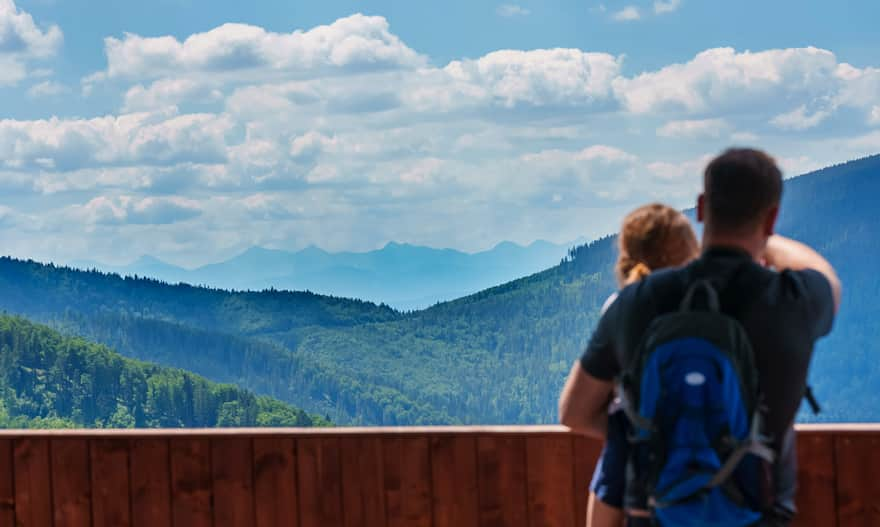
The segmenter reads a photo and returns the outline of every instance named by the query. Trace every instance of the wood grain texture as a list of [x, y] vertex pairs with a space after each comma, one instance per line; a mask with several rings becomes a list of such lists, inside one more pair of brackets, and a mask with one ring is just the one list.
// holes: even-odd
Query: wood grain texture
[[60, 438], [52, 440], [50, 444], [54, 522], [54, 527], [91, 527], [91, 484], [89, 447], [87, 439]]
[[432, 436], [431, 441], [431, 449], [434, 527], [478, 527], [480, 515], [479, 510], [479, 490], [477, 470], [477, 447], [476, 438], [469, 436]]
[[33, 437], [17, 439], [14, 446], [15, 486], [15, 514], [17, 527], [43, 527], [52, 525], [53, 517], [52, 497], [49, 449], [49, 440], [45, 438]]
[[169, 443], [168, 439], [152, 438], [132, 439], [129, 450], [130, 478], [131, 522], [134, 527], [150, 527], [160, 525], [171, 525], [171, 485]]
[[344, 524], [342, 505], [342, 480], [340, 462], [339, 437], [308, 437], [297, 440], [298, 485], [300, 509], [300, 527], [311, 527], [339, 526]]
[[[836, 469], [838, 525], [842, 527], [875, 527], [880, 524], [880, 437], [872, 435], [838, 434], [834, 439]], [[813, 463], [811, 458], [807, 463]]]
[[173, 438], [170, 442], [169, 447], [171, 466], [171, 507], [174, 526], [201, 527], [211, 527], [213, 523], [212, 502], [211, 446], [208, 439], [198, 438]]
[[255, 437], [253, 441], [254, 461], [255, 521], [257, 527], [273, 527], [277, 526], [298, 527], [297, 465], [295, 441], [291, 438]]
[[15, 497], [14, 474], [14, 465], [13, 454], [14, 447], [12, 439], [0, 439], [0, 525], [12, 526], [15, 522]]
[[340, 439], [344, 520], [344, 526], [352, 527], [386, 526], [384, 485], [383, 448], [382, 438], [370, 437], [347, 436]]
[[383, 440], [383, 457], [386, 512], [388, 527], [431, 527], [432, 518], [431, 487], [431, 471], [428, 439], [423, 437], [419, 438], [394, 436]]
[[526, 482], [525, 438], [521, 436], [489, 436], [478, 437], [478, 464], [480, 519], [480, 525], [486, 527], [528, 527], [528, 500]]
[[98, 438], [91, 441], [90, 451], [91, 461], [92, 514], [93, 527], [127, 527], [131, 525], [130, 510], [130, 489], [128, 443], [126, 439]]
[[248, 438], [215, 438], [210, 440], [212, 451], [211, 457], [214, 503], [213, 520], [215, 526], [250, 527], [255, 524], [254, 507], [253, 462], [252, 440]]
[[602, 450], [602, 441], [578, 435], [571, 436], [574, 459], [574, 471], [573, 490], [575, 513], [575, 524], [579, 527], [586, 525], [586, 516], [590, 485], [594, 470]]
[[818, 433], [806, 433], [798, 436], [797, 445], [799, 462], [798, 471], [798, 488], [797, 503], [798, 513], [793, 523], [793, 527], [809, 527], [815, 525], [837, 527], [835, 465], [834, 441], [830, 434]]
[[531, 436], [526, 438], [526, 446], [529, 518], [529, 527], [567, 527], [575, 525], [575, 502], [573, 494], [574, 484], [574, 463], [573, 446], [570, 438], [555, 436]]

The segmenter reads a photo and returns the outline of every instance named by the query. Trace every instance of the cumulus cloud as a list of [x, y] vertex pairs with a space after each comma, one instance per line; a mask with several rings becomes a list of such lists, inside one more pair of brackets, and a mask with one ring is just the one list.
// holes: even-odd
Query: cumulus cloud
[[43, 81], [32, 86], [28, 89], [27, 94], [30, 98], [39, 98], [56, 96], [67, 92], [69, 90], [64, 85], [54, 81]]
[[57, 25], [52, 25], [44, 30], [38, 27], [30, 14], [18, 9], [13, 0], [0, 0], [0, 55], [17, 55], [44, 58], [53, 55], [61, 44], [63, 37], [62, 33]]
[[612, 19], [616, 21], [624, 22], [633, 21], [641, 19], [641, 12], [639, 8], [635, 6], [630, 5], [612, 14]]
[[831, 115], [831, 110], [817, 110], [809, 112], [806, 105], [801, 105], [790, 112], [777, 115], [771, 119], [770, 123], [779, 128], [783, 129], [801, 131], [816, 127]]
[[662, 137], [675, 138], [687, 138], [691, 139], [706, 138], [718, 138], [724, 135], [728, 132], [730, 127], [725, 119], [717, 119], [685, 120], [671, 121], [657, 129], [657, 135]]
[[673, 12], [679, 9], [682, 3], [681, 0], [655, 0], [653, 7], [655, 14], [665, 14]]
[[128, 33], [122, 38], [109, 37], [104, 41], [108, 62], [107, 68], [91, 81], [105, 78], [150, 79], [176, 75], [181, 73], [221, 76], [247, 70], [260, 71], [266, 74], [292, 78], [353, 71], [419, 67], [426, 63], [425, 58], [408, 47], [396, 36], [391, 33], [386, 18], [358, 14], [306, 31], [295, 31], [291, 33], [273, 33], [259, 27], [243, 24], [226, 24], [204, 33], [193, 34], [182, 42], [171, 36], [145, 37]]
[[522, 104], [533, 106], [563, 106], [586, 105], [605, 102], [612, 100], [612, 82], [619, 75], [621, 59], [606, 53], [591, 53], [573, 49], [548, 49], [528, 51], [504, 50], [490, 53], [476, 60], [452, 61], [442, 71], [443, 75], [425, 79], [439, 81], [439, 84], [425, 82], [409, 96], [410, 100], [421, 100], [424, 106], [433, 106], [438, 103], [444, 108], [470, 103], [497, 103], [506, 107], [512, 107]]
[[0, 85], [15, 85], [28, 76], [27, 64], [32, 61], [44, 59], [55, 55], [63, 40], [62, 32], [56, 25], [52, 25], [45, 29], [41, 29], [30, 14], [18, 8], [13, 0], [0, 0]]
[[681, 112], [688, 113], [723, 112], [738, 108], [771, 103], [783, 98], [797, 98], [808, 100], [825, 96], [836, 87], [837, 80], [836, 73], [838, 64], [834, 54], [826, 50], [810, 47], [802, 48], [737, 53], [733, 48], [719, 48], [703, 51], [687, 63], [667, 66], [657, 71], [645, 73], [630, 79], [620, 78], [615, 81], [616, 93], [628, 110], [637, 114], [653, 112]]
[[89, 224], [104, 225], [123, 225], [127, 224], [142, 225], [160, 225], [174, 223], [194, 218], [201, 214], [201, 209], [196, 202], [179, 197], [165, 198], [120, 196], [112, 197], [100, 196], [90, 200], [87, 204], [73, 208], [74, 215]]
[[147, 87], [140, 84], [132, 87], [125, 93], [123, 111], [128, 112], [146, 110], [153, 110], [176, 106], [188, 101], [211, 102], [221, 101], [223, 96], [221, 91], [206, 84], [190, 79], [169, 78], [157, 80]]
[[880, 125], [880, 106], [874, 106], [871, 111], [869, 117], [869, 123], [873, 125]]
[[225, 161], [225, 135], [232, 126], [228, 119], [221, 116], [206, 114], [174, 115], [142, 113], [87, 119], [66, 120], [55, 117], [45, 120], [24, 121], [0, 120], [0, 156], [7, 168], [65, 171], [97, 166], [140, 165], [166, 165], [183, 162], [202, 163], [216, 163]]
[[503, 4], [496, 9], [496, 13], [500, 16], [504, 17], [508, 17], [525, 16], [530, 14], [530, 10], [518, 5], [512, 4]]

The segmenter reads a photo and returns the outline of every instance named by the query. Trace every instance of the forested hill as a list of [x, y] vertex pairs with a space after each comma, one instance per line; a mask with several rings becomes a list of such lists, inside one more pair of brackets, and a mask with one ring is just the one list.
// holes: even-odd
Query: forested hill
[[[363, 424], [534, 423], [556, 421], [556, 399], [566, 373], [586, 342], [601, 305], [613, 289], [614, 238], [609, 237], [574, 249], [560, 266], [423, 311], [402, 314], [383, 306], [301, 293], [234, 293], [84, 272], [7, 259], [0, 260], [0, 308], [30, 316], [113, 347], [125, 355], [191, 370], [217, 381], [231, 382], [330, 417], [334, 422]], [[880, 276], [875, 269], [880, 253], [880, 222], [874, 204], [880, 192], [880, 157], [875, 156], [794, 178], [786, 183], [780, 231], [820, 248], [838, 269], [845, 284], [844, 304], [833, 335], [820, 343], [811, 378], [825, 410], [821, 419], [878, 420], [880, 364], [874, 359], [880, 338], [880, 323], [875, 315], [880, 305]]]
[[22, 318], [0, 315], [0, 427], [204, 427], [227, 426], [304, 426], [327, 425], [326, 421], [273, 399], [251, 393], [235, 386], [218, 384], [184, 371], [161, 367], [125, 358], [105, 347], [77, 338], [64, 336], [44, 326], [36, 325]]
[[389, 307], [362, 301], [319, 295], [308, 292], [293, 292], [269, 290], [258, 292], [234, 292], [182, 284], [173, 285], [149, 278], [127, 277], [95, 271], [86, 271], [2, 257], [0, 263], [0, 307], [40, 319], [54, 318], [68, 310], [91, 315], [108, 312], [183, 323], [194, 327], [216, 329], [238, 334], [256, 334], [269, 331], [288, 331], [307, 326], [335, 327], [393, 320], [400, 315]]

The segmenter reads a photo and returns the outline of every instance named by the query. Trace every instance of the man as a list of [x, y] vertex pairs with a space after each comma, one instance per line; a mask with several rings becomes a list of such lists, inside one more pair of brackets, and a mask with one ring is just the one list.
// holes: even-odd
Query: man
[[660, 315], [676, 310], [690, 284], [707, 278], [719, 293], [722, 311], [740, 321], [751, 341], [766, 409], [765, 430], [778, 454], [774, 472], [775, 500], [773, 515], [777, 525], [785, 525], [793, 515], [796, 474], [793, 422], [806, 388], [806, 377], [815, 341], [829, 332], [841, 298], [841, 285], [832, 267], [822, 256], [803, 244], [774, 234], [782, 192], [782, 176], [773, 159], [763, 152], [749, 149], [730, 149], [713, 160], [704, 171], [704, 190], [697, 202], [697, 217], [704, 225], [702, 257], [683, 268], [658, 272], [623, 290], [601, 318], [580, 361], [574, 365], [559, 402], [561, 423], [583, 434], [604, 438], [607, 421], [607, 406], [617, 375], [635, 352], [650, 322]]

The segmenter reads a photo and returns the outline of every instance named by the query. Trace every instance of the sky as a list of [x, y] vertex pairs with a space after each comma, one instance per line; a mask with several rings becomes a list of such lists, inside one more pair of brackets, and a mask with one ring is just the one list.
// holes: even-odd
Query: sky
[[540, 239], [559, 243], [611, 233], [626, 210], [653, 199], [684, 207], [693, 203], [706, 160], [731, 145], [761, 147], [774, 155], [788, 177], [880, 151], [880, 3], [873, 0], [843, 2], [671, 0], [631, 1], [548, 0], [510, 3], [465, 1], [299, 1], [155, 0], [0, 0], [0, 253], [58, 263], [86, 259], [121, 265], [148, 254], [188, 268], [228, 258], [252, 246], [293, 250], [315, 245], [331, 251], [375, 249], [393, 241], [476, 252], [506, 240], [524, 244]]

